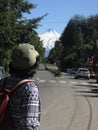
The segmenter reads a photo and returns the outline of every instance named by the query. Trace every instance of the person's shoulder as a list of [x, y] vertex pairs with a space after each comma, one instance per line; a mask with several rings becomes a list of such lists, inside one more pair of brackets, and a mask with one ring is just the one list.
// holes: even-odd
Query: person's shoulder
[[25, 83], [24, 82], [24, 86], [28, 87], [29, 88], [37, 88], [37, 84], [35, 80], [31, 80], [29, 81]]
[[27, 81], [27, 86], [30, 88], [37, 88], [37, 83], [33, 80], [28, 82]]

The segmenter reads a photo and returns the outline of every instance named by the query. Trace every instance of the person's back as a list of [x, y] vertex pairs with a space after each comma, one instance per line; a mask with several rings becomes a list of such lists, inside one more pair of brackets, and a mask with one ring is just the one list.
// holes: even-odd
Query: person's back
[[[14, 90], [10, 96], [10, 101], [8, 105], [9, 111], [12, 118], [14, 129], [17, 130], [20, 126], [21, 128], [21, 130], [40, 130], [40, 102], [39, 93], [37, 85], [33, 79], [32, 82], [27, 82], [21, 85]], [[32, 51], [32, 46], [29, 44], [22, 44], [15, 48], [15, 49], [12, 54], [12, 60], [9, 67], [11, 76], [7, 78], [7, 79], [4, 86], [9, 89], [10, 89], [18, 82], [24, 79], [30, 79], [34, 75], [36, 67], [37, 67], [37, 57], [39, 56], [37, 52], [33, 46], [33, 50]], [[33, 58], [33, 61], [30, 62], [31, 58]], [[28, 49], [30, 53], [30, 54], [27, 53]], [[18, 59], [19, 58], [21, 59]]]

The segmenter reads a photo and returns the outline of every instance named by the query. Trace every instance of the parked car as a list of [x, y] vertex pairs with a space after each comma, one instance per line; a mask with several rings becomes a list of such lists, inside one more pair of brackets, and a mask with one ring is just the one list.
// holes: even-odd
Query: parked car
[[90, 68], [89, 70], [90, 74], [90, 78], [95, 79], [96, 77], [96, 75], [94, 71], [92, 71], [94, 70]]
[[3, 66], [0, 66], [0, 79], [5, 78], [3, 77], [7, 77], [6, 76], [5, 70]]
[[70, 72], [70, 74], [75, 74], [75, 73], [77, 70], [77, 68], [72, 68]]
[[68, 68], [67, 71], [67, 73], [71, 73], [71, 70], [73, 69]]
[[85, 68], [78, 68], [76, 72], [75, 73], [74, 78], [75, 76], [75, 79], [81, 78], [90, 79], [90, 74], [89, 69]]

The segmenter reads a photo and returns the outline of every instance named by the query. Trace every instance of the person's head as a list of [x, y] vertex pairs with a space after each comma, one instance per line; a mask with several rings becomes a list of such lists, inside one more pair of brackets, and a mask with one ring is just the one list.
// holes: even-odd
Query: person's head
[[14, 49], [12, 53], [12, 57], [11, 62], [9, 66], [9, 72], [12, 74], [21, 75], [19, 76], [25, 77], [29, 77], [33, 76], [33, 73], [34, 75], [36, 69], [38, 66], [39, 57], [39, 53], [35, 50], [34, 46], [31, 45], [27, 43], [23, 44], [20, 44]]

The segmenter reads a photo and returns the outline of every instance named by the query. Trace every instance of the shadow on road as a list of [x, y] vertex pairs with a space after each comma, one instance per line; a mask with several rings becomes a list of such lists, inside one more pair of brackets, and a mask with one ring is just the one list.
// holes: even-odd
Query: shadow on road
[[[92, 85], [93, 84], [89, 85], [82, 85], [78, 84], [74, 86], [80, 86], [84, 88], [86, 88], [86, 87], [90, 89], [83, 89], [85, 90], [81, 89], [83, 90], [76, 90], [78, 89], [74, 90], [78, 93], [82, 93], [83, 97], [85, 94], [85, 96], [90, 97], [96, 97], [97, 99], [98, 95], [98, 86], [95, 86], [98, 84]], [[78, 96], [79, 96], [79, 95], [78, 94]]]

